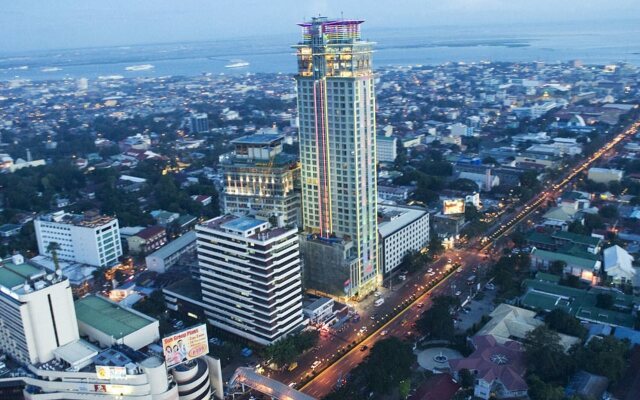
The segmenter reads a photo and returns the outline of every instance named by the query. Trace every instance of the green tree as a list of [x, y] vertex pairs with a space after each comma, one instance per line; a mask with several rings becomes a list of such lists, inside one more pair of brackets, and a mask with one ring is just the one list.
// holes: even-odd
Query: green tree
[[411, 390], [411, 380], [409, 379], [403, 379], [399, 384], [398, 390], [401, 398], [404, 399], [408, 398], [409, 395]]
[[560, 400], [564, 399], [564, 392], [561, 386], [557, 386], [552, 384], [547, 383], [535, 375], [532, 375], [527, 379], [529, 388], [528, 393], [529, 397], [533, 400]]
[[468, 369], [464, 368], [459, 371], [459, 373], [460, 383], [463, 389], [465, 389], [470, 388], [474, 386], [475, 379], [473, 375]]
[[432, 339], [439, 339], [452, 340], [454, 337], [454, 328], [453, 319], [451, 315], [452, 308], [459, 304], [459, 299], [448, 296], [440, 296], [433, 299], [433, 303], [431, 307], [424, 312], [416, 322], [417, 329], [424, 335]]
[[596, 307], [602, 308], [605, 309], [610, 309], [613, 307], [614, 303], [614, 298], [611, 294], [607, 293], [598, 293], [596, 297]]
[[605, 205], [598, 210], [598, 214], [603, 218], [608, 219], [613, 219], [618, 217], [618, 208], [614, 205]]
[[621, 378], [626, 368], [628, 353], [629, 351], [626, 343], [611, 336], [607, 336], [601, 339], [596, 339], [590, 340], [586, 346], [577, 348], [575, 356], [580, 367], [591, 373], [604, 376], [611, 380], [614, 383]]
[[50, 242], [47, 246], [47, 252], [51, 254], [56, 272], [60, 270], [60, 266], [58, 256], [58, 250], [60, 250], [60, 245], [56, 242]]
[[549, 266], [549, 272], [556, 275], [562, 276], [564, 275], [564, 271], [567, 265], [565, 261], [559, 260], [554, 260]]
[[545, 325], [541, 325], [527, 334], [525, 341], [525, 355], [529, 372], [536, 375], [546, 382], [565, 382], [574, 371], [574, 366], [571, 360], [564, 352], [564, 350], [560, 343], [560, 338], [558, 334], [550, 329]]
[[545, 321], [551, 329], [561, 333], [582, 338], [586, 336], [587, 330], [579, 320], [562, 309], [555, 309], [545, 316]]
[[372, 347], [367, 360], [363, 368], [363, 375], [370, 388], [374, 393], [387, 394], [399, 385], [401, 381], [407, 379], [411, 374], [411, 366], [414, 361], [414, 356], [412, 351], [410, 345], [393, 336], [389, 338], [379, 341]]

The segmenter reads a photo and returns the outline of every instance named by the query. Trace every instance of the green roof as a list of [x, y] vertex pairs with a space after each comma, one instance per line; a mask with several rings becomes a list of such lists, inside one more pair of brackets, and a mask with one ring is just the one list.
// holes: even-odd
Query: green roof
[[544, 281], [554, 283], [559, 283], [561, 279], [561, 277], [557, 275], [551, 274], [550, 273], [538, 272], [535, 276], [537, 280], [542, 281]]
[[36, 276], [40, 276], [45, 274], [45, 271], [27, 263], [17, 265], [10, 262], [4, 262], [0, 267], [0, 285], [13, 290], [16, 287], [24, 284], [29, 279]]
[[118, 340], [154, 322], [155, 320], [129, 309], [123, 307], [102, 297], [94, 295], [89, 295], [75, 302], [76, 315], [78, 320]]
[[548, 235], [534, 231], [527, 235], [527, 241], [532, 242], [534, 242], [531, 244], [540, 243], [545, 244], [551, 246], [555, 246], [555, 242], [550, 235]]
[[532, 253], [532, 256], [537, 258], [551, 262], [556, 261], [562, 261], [566, 262], [570, 266], [578, 266], [584, 268], [595, 269], [597, 260], [595, 260], [579, 257], [572, 255], [561, 253], [548, 251], [539, 249], [535, 249]]
[[552, 237], [558, 239], [563, 240], [567, 240], [577, 244], [592, 246], [596, 246], [601, 243], [601, 239], [595, 237], [579, 234], [574, 233], [566, 231], [558, 231], [553, 234]]
[[596, 261], [600, 259], [598, 255], [588, 252], [585, 245], [568, 243], [557, 250], [561, 253], [581, 258], [588, 259]]
[[[624, 294], [597, 288], [585, 290], [564, 286], [541, 280], [537, 275], [535, 280], [530, 279], [525, 281], [525, 285], [529, 290], [520, 300], [521, 305], [538, 310], [548, 311], [560, 308], [579, 318], [619, 326], [634, 327], [635, 319], [631, 313], [632, 306], [639, 299]], [[626, 309], [630, 312], [624, 312], [613, 310], [607, 310], [596, 307], [598, 293], [607, 293], [615, 296], [615, 305], [621, 309]]]

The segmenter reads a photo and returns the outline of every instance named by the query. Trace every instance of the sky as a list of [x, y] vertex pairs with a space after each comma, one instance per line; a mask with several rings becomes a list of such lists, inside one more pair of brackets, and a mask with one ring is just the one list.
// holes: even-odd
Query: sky
[[640, 0], [370, 0], [100, 0], [0, 0], [0, 52], [18, 53], [37, 50], [214, 40], [228, 38], [280, 34], [298, 34], [295, 24], [314, 15], [363, 19], [367, 21], [367, 29], [375, 29], [447, 25], [452, 26], [496, 26], [515, 27], [539, 24], [583, 21], [591, 23], [596, 29], [598, 20], [613, 21], [635, 19], [640, 23]]

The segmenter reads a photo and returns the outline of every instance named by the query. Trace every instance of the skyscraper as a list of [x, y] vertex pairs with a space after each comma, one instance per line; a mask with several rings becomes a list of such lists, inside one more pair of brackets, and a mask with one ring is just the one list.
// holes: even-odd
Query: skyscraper
[[371, 59], [372, 43], [361, 40], [360, 27], [362, 20], [330, 20], [324, 17], [317, 17], [306, 23], [301, 24], [303, 36], [301, 42], [297, 45], [298, 71], [296, 78], [298, 95], [303, 222], [306, 231], [313, 234], [310, 240], [323, 242], [327, 251], [335, 253], [335, 246], [339, 245], [338, 253], [344, 254], [344, 264], [339, 268], [326, 262], [327, 258], [316, 253], [324, 251], [317, 244], [305, 244], [305, 280], [311, 288], [335, 294], [338, 287], [348, 296], [365, 293], [375, 288], [378, 271], [377, 254], [375, 105], [374, 82]]

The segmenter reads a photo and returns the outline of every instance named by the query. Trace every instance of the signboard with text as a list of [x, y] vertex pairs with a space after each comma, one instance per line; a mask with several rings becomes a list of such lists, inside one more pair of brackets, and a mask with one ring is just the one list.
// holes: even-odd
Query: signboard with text
[[167, 337], [163, 338], [162, 343], [163, 350], [167, 368], [169, 368], [205, 355], [209, 352], [206, 326], [205, 324], [190, 328]]
[[464, 199], [452, 199], [448, 200], [443, 200], [443, 215], [458, 214], [463, 214], [465, 211], [465, 203]]
[[125, 367], [107, 366], [96, 366], [96, 374], [98, 379], [106, 380], [119, 379], [126, 379], [127, 372]]

